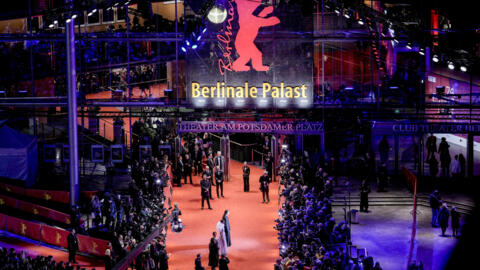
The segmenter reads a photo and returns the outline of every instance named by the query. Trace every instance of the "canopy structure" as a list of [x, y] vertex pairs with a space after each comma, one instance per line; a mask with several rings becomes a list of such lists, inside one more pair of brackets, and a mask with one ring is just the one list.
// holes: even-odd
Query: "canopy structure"
[[38, 166], [38, 156], [37, 141], [36, 137], [19, 132], [9, 127], [0, 121], [0, 177], [3, 177], [12, 179], [25, 181], [25, 186], [29, 187], [33, 185], [36, 178]]

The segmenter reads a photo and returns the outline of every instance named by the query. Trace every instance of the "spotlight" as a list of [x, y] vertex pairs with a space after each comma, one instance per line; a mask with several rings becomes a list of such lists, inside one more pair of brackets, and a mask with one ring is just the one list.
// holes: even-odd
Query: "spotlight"
[[344, 17], [348, 19], [350, 19], [351, 16], [350, 15], [347, 10], [344, 14]]
[[186, 52], [186, 48], [182, 46], [181, 49], [185, 54]]
[[66, 23], [70, 23], [71, 21], [71, 19], [67, 19], [66, 22]]
[[434, 55], [432, 59], [433, 62], [438, 63], [439, 61], [439, 59], [437, 55]]
[[186, 41], [186, 45], [189, 46], [190, 46], [190, 43], [187, 39]]
[[423, 49], [420, 49], [419, 52], [420, 55], [424, 56], [425, 54]]
[[364, 25], [364, 23], [362, 19], [359, 19], [358, 22], [359, 25]]
[[202, 30], [202, 34], [206, 32], [207, 30], [207, 28], [205, 28]]
[[87, 14], [88, 17], [92, 16], [94, 14], [90, 12], [90, 13]]
[[197, 49], [198, 46], [195, 44], [193, 46], [192, 44], [192, 49], [195, 49], [193, 50]]
[[56, 20], [55, 19], [54, 24], [58, 24], [58, 20]]
[[410, 50], [412, 49], [411, 43], [407, 43], [406, 48]]
[[467, 67], [465, 66], [461, 66], [460, 69], [462, 72], [467, 72]]
[[394, 42], [398, 44], [400, 42], [398, 40], [394, 38], [393, 41]]
[[282, 144], [282, 149], [287, 149], [288, 147], [288, 145], [286, 144]]
[[339, 8], [335, 8], [334, 12], [338, 15], [340, 15], [341, 12]]
[[454, 70], [455, 67], [453, 63], [451, 62], [448, 63], [448, 67], [450, 70]]
[[215, 24], [218, 24], [224, 22], [227, 17], [227, 10], [223, 7], [216, 5], [208, 12], [208, 13], [207, 17], [209, 21]]
[[77, 14], [73, 14], [75, 15], [72, 15], [72, 19], [76, 19], [77, 18]]
[[198, 36], [197, 39], [198, 42], [201, 38], [201, 36]]
[[54, 26], [54, 24], [50, 24], [49, 27], [49, 28], [53, 28]]
[[91, 13], [94, 14], [97, 10], [98, 9], [93, 9]]

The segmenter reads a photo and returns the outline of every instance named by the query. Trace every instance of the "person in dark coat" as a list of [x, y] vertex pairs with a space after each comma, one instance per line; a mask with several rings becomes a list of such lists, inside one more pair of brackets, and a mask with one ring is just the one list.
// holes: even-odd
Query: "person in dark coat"
[[210, 200], [213, 200], [211, 187], [214, 186], [215, 186], [213, 176], [213, 172], [210, 168], [209, 166], [206, 166], [205, 170], [202, 175], [202, 179], [204, 174], [205, 176], [206, 174], [206, 179], [209, 181], [210, 185], [209, 190], [209, 194]]
[[191, 179], [190, 180], [190, 184], [193, 184], [192, 176], [192, 172], [193, 162], [189, 155], [187, 154], [185, 155], [184, 164], [184, 177], [185, 177], [184, 181], [186, 181], [183, 183], [187, 184], [187, 178]]
[[446, 203], [443, 203], [443, 204], [440, 210], [438, 218], [438, 222], [441, 228], [442, 232], [442, 236], [445, 236], [445, 233], [448, 226], [449, 216], [450, 218], [450, 213], [449, 211]]
[[[176, 180], [179, 187], [183, 186], [182, 185], [181, 180], [183, 178], [184, 174], [185, 167], [184, 164], [182, 155], [178, 155], [178, 157], [176, 169]], [[186, 180], [185, 178], [185, 182], [186, 184]]]
[[201, 151], [199, 146], [197, 145], [195, 145], [194, 150], [192, 154], [193, 155], [194, 169], [194, 175], [200, 175], [203, 171], [202, 164], [203, 156], [202, 151]]
[[208, 209], [212, 209], [210, 205], [210, 192], [211, 188], [209, 180], [207, 178], [207, 174], [203, 174], [203, 175], [202, 179], [200, 183], [201, 189], [201, 196], [202, 200], [201, 207], [202, 211], [204, 208], [204, 204], [205, 200], [207, 201]]
[[441, 168], [442, 172], [442, 176], [447, 177], [449, 177], [450, 173], [450, 169], [451, 157], [449, 151], [449, 145], [447, 142], [445, 137], [442, 137], [441, 141], [439, 145], [438, 152], [440, 156]]
[[438, 225], [438, 217], [440, 209], [441, 203], [441, 198], [439, 193], [438, 190], [435, 190], [429, 197], [429, 203], [432, 210], [432, 222], [431, 220], [432, 227], [437, 227]]
[[67, 240], [67, 247], [69, 254], [69, 262], [76, 263], [77, 263], [75, 259], [76, 253], [78, 250], [78, 240], [77, 238], [75, 229], [72, 229], [71, 233], [68, 235]]
[[158, 255], [159, 265], [159, 270], [167, 270], [169, 269], [168, 262], [169, 257], [167, 253], [166, 252], [165, 247], [162, 245], [160, 245], [159, 256]]
[[[208, 167], [209, 168], [211, 173], [213, 174], [214, 169], [215, 165], [214, 164], [214, 160], [212, 154], [210, 154], [212, 153], [208, 154], [208, 158], [206, 162], [206, 167]], [[212, 181], [212, 185], [216, 185], [213, 183]]]
[[458, 231], [460, 226], [460, 214], [456, 209], [456, 207], [452, 207], [450, 214], [451, 218], [452, 235], [455, 237], [459, 236], [458, 235]]
[[[224, 198], [223, 191], [224, 174], [223, 172], [219, 166], [217, 166], [215, 172], [215, 176], [216, 188], [217, 198], [220, 198], [220, 194], [222, 198], [223, 196]], [[219, 194], [219, 188], [221, 192]]]
[[370, 187], [366, 181], [364, 179], [360, 187], [360, 211], [363, 212], [368, 212], [368, 208], [369, 204], [368, 199], [368, 194], [371, 192]]
[[436, 137], [432, 134], [427, 138], [426, 142], [427, 154], [427, 162], [432, 157], [437, 150]]
[[460, 171], [460, 177], [463, 178], [465, 177], [466, 173], [466, 160], [463, 154], [461, 152], [459, 155]]
[[230, 269], [228, 267], [229, 262], [230, 264], [229, 258], [224, 255], [222, 255], [219, 261], [219, 270], [226, 270]]
[[268, 172], [268, 176], [272, 181], [273, 175], [273, 157], [271, 152], [268, 152], [268, 153], [264, 160], [264, 166], [265, 170]]
[[434, 178], [435, 177], [437, 176], [439, 170], [438, 167], [438, 162], [435, 156], [436, 155], [432, 155], [430, 159], [428, 160], [430, 176]]
[[219, 261], [219, 249], [218, 242], [216, 238], [216, 232], [213, 232], [212, 237], [209, 244], [209, 261], [208, 265], [210, 266], [212, 270], [215, 270], [216, 267], [218, 267]]
[[195, 261], [195, 270], [205, 270], [205, 269], [202, 265], [201, 258], [201, 254], [197, 254]]
[[250, 168], [247, 163], [247, 161], [245, 161], [242, 169], [243, 173], [244, 188], [244, 192], [249, 192], [249, 184]]
[[388, 160], [389, 149], [389, 145], [388, 141], [387, 136], [384, 135], [379, 144], [378, 147], [380, 155], [380, 159], [382, 163], [386, 163]]
[[260, 189], [262, 193], [263, 202], [264, 204], [267, 199], [267, 203], [269, 203], [269, 187], [270, 179], [267, 171], [264, 171], [263, 175], [261, 176], [259, 180], [260, 184]]

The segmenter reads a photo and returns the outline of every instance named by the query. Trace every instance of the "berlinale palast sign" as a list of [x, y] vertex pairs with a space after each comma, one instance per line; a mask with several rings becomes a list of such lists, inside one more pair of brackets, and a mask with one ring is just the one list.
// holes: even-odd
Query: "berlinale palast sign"
[[225, 13], [226, 19], [221, 23], [207, 22], [207, 30], [202, 32], [202, 37], [194, 36], [190, 37], [197, 43], [186, 49], [187, 69], [187, 98], [194, 108], [310, 108], [313, 103], [313, 85], [312, 81], [313, 61], [313, 42], [298, 37], [299, 33], [306, 32], [311, 29], [311, 24], [300, 24], [304, 31], [293, 31], [297, 26], [292, 26], [288, 16], [308, 21], [299, 10], [297, 15], [282, 11], [274, 5], [263, 5], [260, 0], [226, 0], [221, 8]]
[[323, 130], [323, 122], [300, 122], [296, 123], [286, 122], [234, 122], [212, 121], [205, 122], [195, 121], [183, 121], [177, 124], [177, 130], [179, 133], [196, 132], [232, 133], [265, 133], [288, 134], [308, 134], [315, 135], [322, 134]]

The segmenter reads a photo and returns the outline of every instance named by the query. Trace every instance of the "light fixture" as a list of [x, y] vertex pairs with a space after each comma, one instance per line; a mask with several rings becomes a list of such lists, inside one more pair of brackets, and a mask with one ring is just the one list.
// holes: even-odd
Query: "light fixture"
[[207, 17], [209, 21], [215, 24], [218, 24], [224, 22], [227, 17], [227, 11], [224, 7], [216, 5], [213, 7], [212, 7], [208, 13]]
[[467, 72], [467, 67], [465, 66], [461, 66], [460, 69], [462, 72]]
[[56, 20], [55, 19], [54, 24], [58, 24], [58, 20]]
[[439, 61], [439, 59], [437, 55], [434, 55], [432, 59], [433, 62], [438, 63]]
[[419, 52], [420, 55], [424, 56], [425, 54], [425, 53], [423, 49], [420, 49]]
[[190, 43], [187, 39], [186, 41], [186, 45], [189, 46], [190, 46]]
[[198, 47], [195, 43], [193, 46], [192, 44], [192, 49], [194, 49], [194, 50], [198, 48]]
[[97, 9], [93, 9], [91, 13], [93, 14], [94, 13], [98, 10]]
[[335, 8], [334, 12], [338, 15], [340, 15], [341, 12], [339, 8]]
[[181, 49], [185, 54], [186, 52], [186, 48], [182, 46]]
[[345, 11], [344, 16], [345, 18], [350, 19], [351, 16], [350, 15], [348, 11]]
[[49, 27], [49, 28], [53, 28], [54, 26], [54, 24], [50, 24]]
[[364, 23], [362, 19], [359, 19], [358, 22], [359, 25], [364, 25]]
[[77, 14], [73, 14], [75, 15], [72, 15], [72, 19], [76, 19], [77, 18]]
[[407, 43], [406, 48], [410, 50], [412, 49], [411, 43]]
[[395, 38], [394, 37], [393, 42], [394, 42], [398, 44], [400, 42]]
[[66, 20], [66, 23], [70, 23], [71, 21], [70, 17], [69, 19]]
[[453, 63], [451, 62], [448, 63], [448, 67], [450, 70], [454, 70], [455, 67]]

